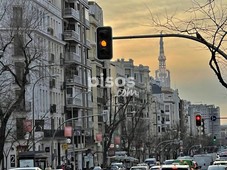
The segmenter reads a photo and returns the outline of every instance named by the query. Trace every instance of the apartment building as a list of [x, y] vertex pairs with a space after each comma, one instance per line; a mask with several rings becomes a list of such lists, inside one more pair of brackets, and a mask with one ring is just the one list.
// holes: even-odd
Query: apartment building
[[[5, 1], [7, 7], [5, 15], [1, 21], [1, 35], [7, 43], [7, 35], [12, 35], [14, 39], [9, 47], [4, 51], [4, 58], [2, 58], [6, 64], [10, 62], [17, 78], [16, 83], [11, 83], [11, 88], [16, 89], [10, 95], [15, 97], [19, 94], [18, 100], [23, 100], [14, 111], [8, 124], [8, 128], [14, 127], [11, 135], [4, 146], [5, 152], [9, 152], [10, 157], [6, 157], [4, 167], [15, 167], [19, 165], [17, 159], [14, 163], [10, 163], [11, 156], [16, 158], [26, 151], [42, 152], [44, 157], [48, 158], [45, 163], [51, 164], [54, 167], [63, 163], [68, 163], [71, 167], [81, 169], [83, 168], [84, 153], [87, 149], [85, 143], [94, 143], [90, 140], [93, 133], [92, 126], [92, 96], [88, 90], [88, 82], [87, 78], [91, 73], [91, 65], [88, 59], [88, 50], [92, 49], [87, 37], [87, 31], [90, 27], [89, 16], [89, 6], [87, 0], [66, 0], [62, 1], [44, 0], [35, 0], [27, 1], [19, 0], [9, 4]], [[67, 136], [64, 135], [64, 126], [71, 126], [73, 131], [70, 143], [67, 144]], [[20, 82], [24, 82], [25, 91], [24, 96], [22, 93]], [[12, 143], [12, 139], [18, 140]], [[5, 74], [9, 77], [13, 75]]]
[[63, 29], [63, 38], [66, 43], [65, 48], [65, 58], [64, 62], [65, 70], [66, 100], [66, 108], [65, 112], [66, 120], [74, 120], [72, 121], [68, 121], [67, 126], [73, 126], [74, 132], [72, 139], [72, 143], [68, 150], [74, 158], [74, 162], [78, 162], [75, 165], [79, 170], [87, 166], [83, 164], [84, 159], [83, 154], [87, 149], [86, 146], [86, 141], [92, 143], [91, 137], [93, 133], [92, 132], [92, 110], [91, 93], [89, 92], [88, 81], [87, 77], [91, 74], [91, 64], [89, 59], [88, 61], [88, 51], [92, 48], [87, 36], [87, 31], [90, 27], [89, 16], [89, 6], [87, 0], [65, 0], [62, 6], [62, 10], [64, 22]]
[[[103, 143], [104, 139], [105, 125], [104, 125], [108, 120], [108, 116], [110, 108], [110, 86], [109, 88], [105, 87], [105, 81], [108, 76], [110, 76], [110, 62], [108, 61], [102, 61], [97, 59], [96, 38], [96, 31], [97, 27], [103, 26], [103, 12], [101, 8], [96, 2], [92, 1], [90, 1], [89, 3], [88, 1], [89, 7], [90, 30], [88, 32], [88, 37], [92, 47], [89, 51], [89, 56], [88, 54], [89, 59], [91, 62], [92, 69], [92, 73], [89, 78], [91, 79], [89, 83], [91, 83], [90, 85], [90, 89], [92, 92], [92, 96], [93, 106], [92, 111], [94, 116], [93, 119], [93, 137], [94, 143], [89, 147], [95, 152], [94, 163], [96, 165], [101, 165], [103, 161]], [[104, 118], [103, 114], [105, 114], [107, 119]]]
[[[4, 57], [6, 62], [9, 61], [12, 66], [12, 70], [15, 72], [16, 78], [12, 78], [12, 82], [8, 79], [9, 83], [12, 85], [10, 91], [12, 92], [9, 97], [14, 96], [13, 102], [17, 98], [21, 101], [20, 103], [11, 116], [10, 121], [8, 121], [8, 129], [12, 128], [10, 134], [7, 138], [4, 148], [5, 152], [9, 152], [12, 157], [17, 158], [22, 152], [30, 150], [37, 151], [50, 151], [50, 143], [44, 139], [50, 130], [57, 129], [64, 120], [62, 107], [64, 109], [64, 91], [60, 89], [64, 76], [64, 69], [61, 65], [61, 61], [60, 59], [63, 54], [65, 42], [62, 39], [61, 34], [62, 32], [61, 3], [59, 3], [48, 5], [49, 1], [15, 1], [11, 4], [7, 6], [7, 10], [4, 17], [1, 21], [1, 29], [5, 31], [0, 33], [3, 37], [10, 34], [15, 39], [10, 44], [12, 45], [4, 51]], [[11, 157], [6, 157], [5, 162], [7, 167], [15, 167], [19, 165], [19, 161], [15, 161], [13, 164], [9, 164]], [[21, 95], [21, 91], [25, 86], [25, 92], [22, 98], [17, 97]], [[4, 42], [5, 44], [9, 40], [5, 37]], [[7, 76], [11, 77], [13, 75], [8, 72]], [[47, 156], [51, 153], [44, 153], [43, 156]], [[22, 82], [26, 79], [26, 83]]]

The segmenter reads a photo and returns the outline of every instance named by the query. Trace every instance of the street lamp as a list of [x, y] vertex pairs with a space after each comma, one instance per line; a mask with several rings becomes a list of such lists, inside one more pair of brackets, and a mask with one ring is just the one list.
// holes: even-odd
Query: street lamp
[[[60, 127], [61, 127], [66, 123], [71, 121], [80, 119], [85, 118], [96, 116], [100, 116], [100, 114], [93, 114], [95, 115], [90, 115], [86, 116], [76, 117], [69, 119], [66, 120], [59, 125], [54, 132], [51, 139], [51, 163], [53, 169], [54, 167], [54, 163], [53, 165], [54, 159], [53, 155], [54, 147], [54, 139], [57, 132]], [[75, 154], [75, 150], [73, 147], [74, 152]], [[73, 136], [72, 140], [74, 138]], [[75, 159], [74, 160], [75, 162]]]
[[[73, 153], [74, 163], [75, 163], [75, 147], [74, 132], [74, 127], [75, 129], [74, 124], [73, 122], [75, 121], [72, 121], [73, 134], [72, 137], [73, 135], [72, 139], [73, 149]], [[93, 92], [91, 91], [83, 91], [75, 95], [72, 99], [72, 104], [73, 102], [73, 100], [78, 96], [82, 94], [87, 94]], [[71, 108], [71, 114], [73, 119], [74, 115], [73, 117], [74, 114], [74, 111], [72, 106]], [[75, 168], [75, 164], [74, 164], [74, 168]]]
[[34, 95], [35, 91], [35, 87], [38, 82], [42, 79], [49, 77], [56, 77], [59, 75], [46, 75], [48, 76], [43, 76], [38, 78], [34, 83], [32, 89], [32, 120], [33, 128], [32, 137], [33, 151], [35, 151], [35, 115], [34, 102], [35, 104], [34, 100], [35, 94]]

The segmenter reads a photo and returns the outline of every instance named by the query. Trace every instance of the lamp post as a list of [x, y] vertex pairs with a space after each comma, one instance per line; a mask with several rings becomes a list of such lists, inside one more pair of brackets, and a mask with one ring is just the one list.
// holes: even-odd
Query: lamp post
[[35, 104], [34, 100], [35, 94], [34, 95], [35, 91], [35, 87], [38, 82], [42, 79], [49, 77], [58, 77], [55, 75], [48, 75], [50, 76], [46, 75], [48, 76], [43, 76], [38, 78], [33, 85], [32, 90], [32, 122], [33, 126], [32, 137], [32, 142], [33, 146], [32, 147], [34, 152], [35, 150], [35, 115], [34, 102]]
[[[91, 115], [85, 116], [77, 117], [65, 120], [65, 121], [60, 124], [54, 132], [51, 139], [51, 162], [52, 168], [55, 168], [53, 164], [54, 159], [53, 155], [54, 147], [54, 139], [57, 132], [59, 128], [63, 126], [65, 123], [75, 120], [86, 118], [96, 116], [100, 116], [100, 114], [93, 114], [95, 115]], [[74, 153], [75, 151], [73, 147]]]
[[[73, 120], [72, 121], [73, 134], [72, 137], [73, 135], [72, 140], [73, 148], [73, 152], [74, 164], [75, 162], [75, 146], [74, 131], [74, 127], [75, 129]], [[78, 95], [83, 94], [87, 94], [91, 92], [92, 91], [81, 91], [83, 92], [76, 94], [77, 95], [73, 96], [72, 101], [73, 104], [73, 101]], [[71, 112], [72, 118], [73, 118], [74, 112], [73, 107], [71, 107]], [[74, 165], [74, 170], [75, 168], [75, 163]]]

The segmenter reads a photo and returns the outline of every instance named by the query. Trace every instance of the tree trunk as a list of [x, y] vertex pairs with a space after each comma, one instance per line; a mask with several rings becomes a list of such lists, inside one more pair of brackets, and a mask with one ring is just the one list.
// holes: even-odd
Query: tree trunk
[[4, 157], [3, 153], [5, 141], [5, 137], [6, 123], [2, 120], [1, 124], [0, 133], [0, 145], [1, 143], [0, 148], [0, 165], [2, 163], [3, 168], [4, 167], [4, 163], [3, 159], [4, 161]]

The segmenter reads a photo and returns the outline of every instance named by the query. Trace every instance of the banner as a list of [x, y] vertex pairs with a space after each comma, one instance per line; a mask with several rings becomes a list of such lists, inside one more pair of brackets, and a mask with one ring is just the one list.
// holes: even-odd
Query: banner
[[24, 132], [32, 132], [32, 120], [23, 120], [23, 128]]
[[101, 142], [102, 142], [102, 134], [101, 133], [97, 133], [96, 136], [96, 141]]
[[71, 126], [67, 126], [65, 127], [64, 128], [64, 137], [72, 137], [72, 134], [73, 130]]
[[121, 140], [120, 136], [115, 136], [114, 138], [114, 142], [115, 146], [117, 144], [118, 146], [121, 142]]

